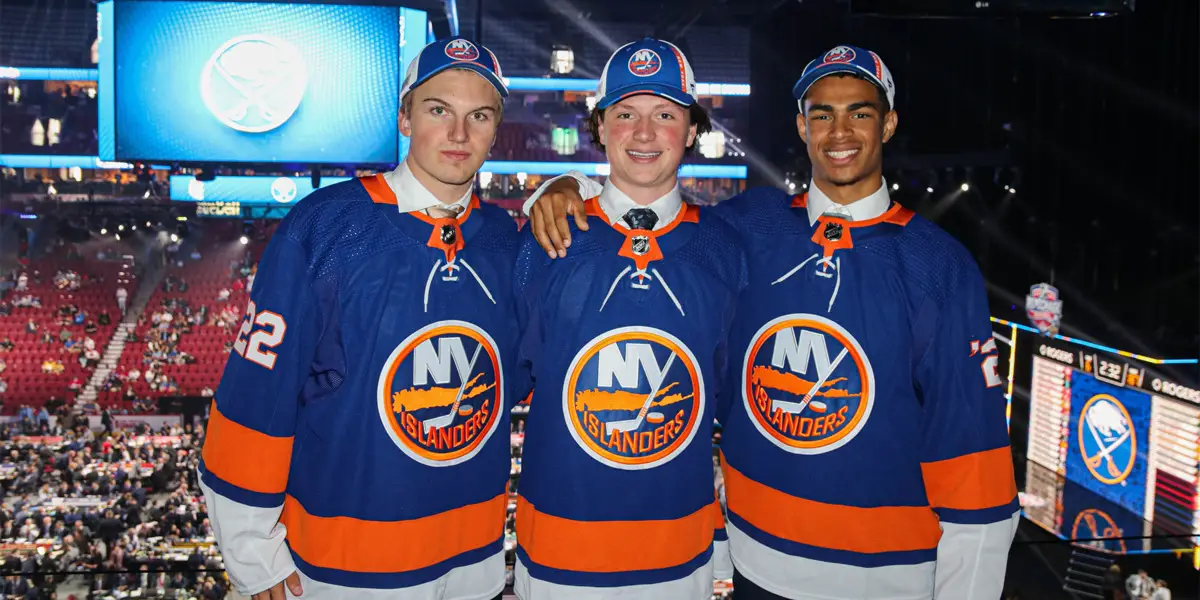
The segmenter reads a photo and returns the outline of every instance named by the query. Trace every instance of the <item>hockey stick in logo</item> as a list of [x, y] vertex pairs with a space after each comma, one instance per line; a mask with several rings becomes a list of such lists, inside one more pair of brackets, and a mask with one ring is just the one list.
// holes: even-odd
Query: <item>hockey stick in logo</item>
[[825, 374], [821, 376], [805, 395], [801, 402], [797, 403], [779, 400], [772, 400], [772, 410], [778, 409], [789, 414], [799, 414], [809, 405], [815, 395], [824, 385], [848, 352], [848, 348], [844, 347], [838, 355], [830, 365]]
[[1088, 465], [1094, 468], [1098, 467], [1100, 462], [1106, 459], [1108, 471], [1111, 477], [1119, 477], [1121, 473], [1110, 453], [1121, 444], [1125, 439], [1129, 437], [1131, 430], [1127, 430], [1123, 433], [1111, 444], [1106, 447], [1097, 432], [1089, 411], [1084, 418], [1088, 430], [1097, 444], [1099, 451], [1095, 456], [1086, 459]]
[[615, 431], [619, 431], [624, 432], [634, 430], [640, 427], [661, 387], [661, 385], [667, 374], [675, 358], [674, 352], [672, 352], [662, 370], [658, 381], [653, 384], [651, 392], [647, 397], [641, 409], [635, 418], [626, 420], [610, 422], [606, 424], [607, 433], [610, 434]]
[[454, 402], [446, 415], [429, 419], [422, 421], [426, 435], [433, 428], [443, 428], [448, 425], [453, 421], [455, 415], [458, 410], [467, 385], [470, 380], [470, 376], [473, 371], [474, 366], [484, 343], [480, 342], [475, 351], [471, 359], [465, 374], [461, 375], [462, 381]]

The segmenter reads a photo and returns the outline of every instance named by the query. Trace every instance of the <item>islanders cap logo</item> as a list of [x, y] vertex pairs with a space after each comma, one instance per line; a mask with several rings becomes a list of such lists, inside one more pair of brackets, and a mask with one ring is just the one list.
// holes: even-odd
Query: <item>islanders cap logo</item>
[[686, 449], [695, 436], [705, 411], [704, 385], [695, 356], [679, 339], [661, 330], [643, 327], [627, 327], [607, 331], [588, 342], [573, 359], [563, 388], [563, 413], [571, 435], [586, 453], [607, 466], [629, 470], [649, 469], [667, 463]]
[[1078, 438], [1079, 450], [1086, 467], [1097, 480], [1109, 485], [1123, 483], [1133, 469], [1137, 457], [1135, 433], [1129, 411], [1114, 397], [1107, 394], [1098, 394], [1089, 399], [1081, 409], [1078, 427]]
[[846, 46], [837, 46], [825, 54], [823, 62], [826, 64], [831, 63], [848, 63], [854, 60], [856, 56], [854, 49]]
[[447, 43], [445, 50], [445, 54], [450, 58], [457, 61], [470, 61], [478, 59], [480, 55], [478, 48], [472, 42], [462, 39], [454, 39]]
[[659, 56], [655, 51], [648, 49], [640, 49], [631, 56], [628, 63], [628, 70], [634, 75], [640, 77], [647, 77], [652, 76], [659, 72], [661, 65], [661, 60]]
[[231, 129], [248, 133], [263, 133], [280, 127], [294, 115], [304, 97], [307, 85], [306, 67], [299, 49], [282, 39], [267, 35], [255, 34], [232, 38], [220, 46], [211, 56], [201, 71], [200, 90], [204, 104], [217, 120]]
[[501, 361], [496, 343], [486, 332], [471, 323], [447, 320], [431, 324], [415, 332], [396, 347], [387, 360], [379, 379], [377, 401], [379, 416], [390, 438], [409, 457], [427, 466], [451, 466], [467, 461], [476, 455], [505, 418]]
[[743, 402], [752, 423], [769, 440], [782, 449], [797, 454], [820, 454], [834, 450], [850, 442], [867, 423], [873, 406], [875, 380], [870, 362], [857, 340], [838, 324], [821, 316], [808, 314], [792, 314], [777, 318], [765, 324], [752, 339], [745, 356], [742, 373]]

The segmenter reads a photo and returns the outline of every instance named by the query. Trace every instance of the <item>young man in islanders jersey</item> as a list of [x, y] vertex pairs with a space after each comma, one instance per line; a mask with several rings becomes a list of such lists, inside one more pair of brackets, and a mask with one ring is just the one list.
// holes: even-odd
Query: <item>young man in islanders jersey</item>
[[239, 591], [256, 599], [487, 600], [499, 597], [506, 577], [502, 543], [509, 455], [509, 376], [518, 340], [511, 279], [519, 238], [511, 217], [472, 196], [473, 178], [492, 145], [507, 93], [494, 54], [467, 39], [450, 39], [429, 44], [409, 67], [401, 93], [400, 131], [412, 141], [409, 155], [394, 171], [321, 188], [296, 205], [281, 224], [262, 257], [249, 308], [212, 406], [200, 473], [215, 533], [229, 574]]
[[[797, 124], [814, 168], [809, 194], [794, 199], [772, 189], [756, 189], [718, 205], [716, 211], [738, 228], [748, 249], [751, 282], [739, 305], [731, 343], [736, 356], [724, 401], [731, 401], [722, 439], [731, 549], [738, 598], [845, 599], [991, 599], [1001, 594], [1007, 554], [1017, 521], [1016, 493], [984, 286], [977, 268], [965, 249], [936, 226], [890, 201], [882, 174], [882, 145], [895, 132], [894, 83], [876, 53], [841, 45], [809, 64], [794, 90], [801, 104]], [[542, 199], [563, 216], [571, 194], [562, 191]], [[534, 232], [549, 209], [543, 205], [531, 213]], [[546, 252], [566, 250], [546, 236]], [[579, 180], [585, 194], [596, 184]]]
[[730, 577], [720, 508], [715, 499], [710, 441], [714, 416], [713, 390], [725, 365], [727, 328], [745, 276], [744, 257], [728, 224], [682, 202], [676, 175], [683, 155], [709, 127], [707, 116], [697, 104], [691, 67], [675, 45], [648, 38], [621, 47], [606, 64], [590, 124], [595, 142], [606, 151], [612, 173], [602, 191], [586, 203], [593, 230], [579, 236], [573, 256], [551, 264], [532, 238], [525, 239], [517, 265], [518, 302], [524, 332], [519, 363], [536, 383], [529, 413], [516, 526], [518, 544], [515, 589], [521, 600], [697, 600], [710, 598], [714, 576]]

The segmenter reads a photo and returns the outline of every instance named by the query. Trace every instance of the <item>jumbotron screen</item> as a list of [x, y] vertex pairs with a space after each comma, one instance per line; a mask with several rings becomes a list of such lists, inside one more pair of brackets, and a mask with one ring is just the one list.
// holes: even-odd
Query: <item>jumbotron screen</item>
[[100, 50], [100, 96], [110, 100], [100, 107], [100, 155], [105, 160], [180, 162], [393, 164], [399, 159], [401, 138], [397, 129], [400, 82], [407, 64], [426, 42], [426, 13], [394, 6], [315, 4], [109, 0], [99, 6]]
[[1025, 336], [1033, 341], [1029, 385], [1030, 404], [1027, 458], [1026, 492], [1061, 509], [1084, 501], [1089, 507], [1072, 507], [1073, 514], [1029, 516], [1053, 532], [1069, 538], [1107, 537], [1150, 535], [1178, 537], [1121, 545], [1120, 551], [1178, 548], [1200, 532], [1200, 393], [1149, 371], [1145, 364], [1055, 339]]

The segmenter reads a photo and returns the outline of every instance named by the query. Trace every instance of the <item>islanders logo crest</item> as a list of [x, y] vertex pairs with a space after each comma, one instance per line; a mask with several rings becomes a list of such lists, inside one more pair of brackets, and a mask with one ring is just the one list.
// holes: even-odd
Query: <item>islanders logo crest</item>
[[872, 411], [875, 389], [873, 370], [866, 354], [856, 339], [837, 323], [820, 316], [808, 314], [793, 314], [777, 318], [765, 324], [752, 339], [744, 359], [742, 377], [743, 402], [752, 423], [769, 440], [786, 451], [798, 454], [820, 454], [834, 450], [850, 442], [864, 427]]
[[563, 413], [571, 435], [585, 452], [607, 466], [629, 470], [649, 469], [667, 463], [688, 447], [699, 429], [705, 409], [704, 385], [695, 356], [679, 339], [661, 330], [642, 327], [627, 327], [608, 331], [594, 338], [582, 348], [571, 363], [563, 390]]
[[452, 466], [473, 458], [505, 419], [501, 360], [496, 343], [487, 333], [473, 324], [462, 321], [440, 321], [418, 330], [397, 346], [386, 362], [378, 383], [377, 404], [380, 417], [386, 431], [397, 446], [412, 459], [429, 466]]
[[856, 57], [856, 53], [852, 48], [845, 46], [838, 46], [826, 53], [824, 57], [824, 63], [847, 63], [853, 61]]
[[630, 58], [628, 64], [629, 71], [634, 75], [640, 77], [648, 77], [657, 73], [661, 67], [661, 60], [659, 56], [655, 51], [648, 49], [641, 49], [634, 53]]
[[447, 43], [445, 50], [446, 55], [450, 58], [457, 61], [470, 61], [478, 59], [480, 55], [478, 48], [472, 42], [462, 39], [454, 39]]
[[1133, 469], [1137, 455], [1135, 433], [1129, 412], [1116, 398], [1107, 394], [1097, 394], [1087, 401], [1081, 410], [1078, 428], [1078, 438], [1079, 450], [1086, 467], [1097, 480], [1108, 485], [1123, 483]]

